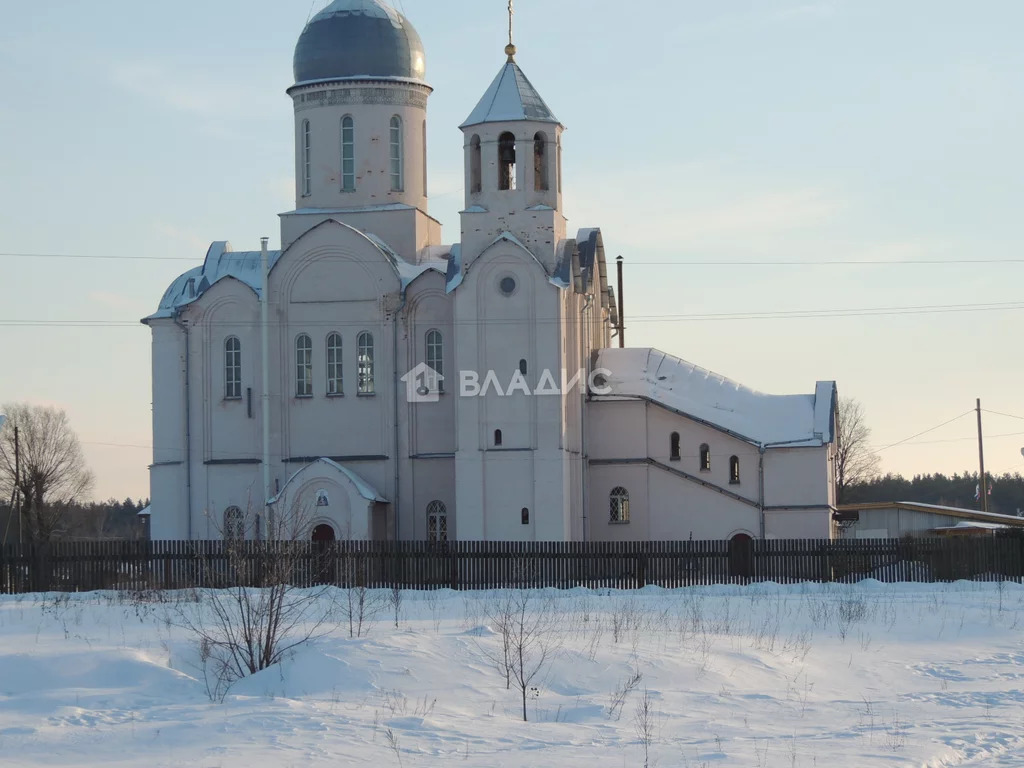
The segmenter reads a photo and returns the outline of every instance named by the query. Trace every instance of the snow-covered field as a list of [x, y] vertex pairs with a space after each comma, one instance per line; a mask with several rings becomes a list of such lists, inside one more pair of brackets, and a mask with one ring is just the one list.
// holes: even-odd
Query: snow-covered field
[[278, 666], [237, 683], [222, 703], [210, 701], [200, 672], [197, 644], [175, 621], [176, 607], [109, 594], [0, 597], [0, 765], [240, 768], [303, 766], [644, 766], [645, 748], [637, 727], [637, 709], [646, 699], [650, 705], [650, 765], [701, 768], [1024, 766], [1024, 588], [1016, 584], [890, 585], [869, 581], [855, 586], [828, 585], [725, 587], [668, 591], [651, 588], [635, 593], [578, 591], [532, 593], [530, 607], [555, 619], [545, 637], [554, 654], [530, 688], [527, 722], [523, 722], [518, 692], [509, 690], [488, 657], [501, 654], [500, 636], [492, 627], [496, 593], [405, 593], [397, 627], [385, 593], [367, 636], [349, 639], [346, 620]]

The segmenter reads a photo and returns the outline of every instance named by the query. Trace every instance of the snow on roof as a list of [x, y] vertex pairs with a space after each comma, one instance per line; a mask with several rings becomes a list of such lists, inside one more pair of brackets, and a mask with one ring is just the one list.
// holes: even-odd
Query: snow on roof
[[315, 20], [337, 15], [357, 14], [376, 18], [387, 19], [397, 27], [401, 27], [402, 18], [398, 12], [385, 3], [378, 0], [336, 0], [318, 13], [314, 19]]
[[464, 279], [462, 268], [462, 263], [461, 244], [454, 244], [451, 248], [446, 275], [446, 293], [450, 294], [457, 289]]
[[[235, 252], [227, 241], [213, 242], [208, 251], [203, 266], [194, 268], [175, 279], [162, 298], [157, 311], [142, 321], [173, 318], [178, 311], [195, 301], [221, 280], [231, 278], [238, 280], [253, 290], [257, 297], [261, 296], [262, 288], [261, 251]], [[399, 256], [385, 241], [373, 234], [356, 230], [379, 249], [392, 264], [401, 281], [403, 292], [416, 279], [431, 269], [445, 275], [449, 269], [449, 261], [439, 257], [438, 251], [450, 251], [454, 248], [440, 248], [435, 251], [428, 249], [422, 253], [419, 263], [411, 264]], [[283, 251], [268, 251], [268, 267], [272, 271], [282, 255]]]
[[698, 420], [733, 433], [752, 442], [767, 445], [821, 445], [832, 441], [831, 433], [817, 431], [821, 421], [816, 416], [816, 394], [796, 395], [771, 395], [758, 392], [690, 363], [654, 349], [606, 349], [599, 352], [597, 367], [609, 371], [607, 386], [611, 389], [610, 395], [594, 399], [644, 398]]
[[977, 521], [963, 521], [951, 526], [938, 527], [932, 530], [939, 531], [950, 531], [960, 529], [1004, 530], [1009, 527], [1003, 524], [988, 523]]
[[[261, 251], [235, 252], [227, 241], [211, 243], [203, 265], [192, 269], [177, 278], [166, 291], [156, 312], [144, 320], [148, 320], [174, 317], [177, 311], [195, 301], [214, 285], [225, 278], [232, 278], [240, 281], [249, 287], [259, 296], [262, 290]], [[282, 251], [268, 251], [269, 269], [273, 268], [281, 255]]]
[[268, 500], [267, 504], [274, 504], [283, 497], [290, 484], [298, 477], [318, 465], [323, 465], [344, 475], [355, 487], [360, 496], [369, 501], [388, 503], [386, 499], [368, 482], [356, 473], [328, 458], [320, 458], [296, 471], [286, 482], [282, 487], [280, 492], [272, 498]]
[[938, 512], [945, 512], [956, 513], [999, 520], [999, 519], [1012, 520], [1019, 524], [1022, 518], [1013, 515], [956, 507], [927, 504], [915, 502], [898, 502], [894, 506], [903, 506], [915, 508], [921, 508]]
[[523, 72], [515, 62], [509, 61], [501, 70], [471, 114], [460, 127], [464, 128], [482, 123], [520, 121], [529, 121], [559, 123], [542, 98]]

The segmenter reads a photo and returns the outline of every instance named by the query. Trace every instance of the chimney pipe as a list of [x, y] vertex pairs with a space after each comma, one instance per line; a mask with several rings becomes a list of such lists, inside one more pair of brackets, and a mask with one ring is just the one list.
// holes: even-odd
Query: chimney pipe
[[625, 348], [625, 324], [623, 282], [623, 269], [624, 261], [621, 255], [617, 257], [617, 266], [618, 288], [617, 296], [618, 300], [618, 326], [619, 348]]

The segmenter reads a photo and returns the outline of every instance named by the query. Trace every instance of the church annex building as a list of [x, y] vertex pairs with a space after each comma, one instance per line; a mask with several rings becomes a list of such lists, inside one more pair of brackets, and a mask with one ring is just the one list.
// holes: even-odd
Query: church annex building
[[464, 122], [465, 199], [459, 243], [447, 244], [428, 207], [426, 124], [429, 97], [423, 45], [411, 23], [382, 0], [335, 0], [307, 24], [294, 56], [295, 210], [281, 214], [280, 250], [235, 251], [227, 242], [212, 243], [202, 264], [173, 281], [151, 317], [153, 377], [152, 537], [161, 540], [266, 535], [265, 521], [301, 509], [305, 535], [317, 539], [588, 541], [830, 537], [835, 500], [834, 466], [836, 385], [820, 381], [808, 395], [766, 396], [658, 350], [618, 348], [619, 311], [600, 228], [567, 231], [562, 195], [562, 124], [517, 64], [512, 44], [496, 77]]

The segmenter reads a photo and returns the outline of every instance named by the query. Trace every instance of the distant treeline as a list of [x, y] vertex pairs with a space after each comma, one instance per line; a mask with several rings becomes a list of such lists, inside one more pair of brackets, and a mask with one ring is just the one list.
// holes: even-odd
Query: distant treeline
[[[148, 538], [146, 522], [137, 514], [149, 504], [148, 500], [135, 500], [128, 498], [123, 501], [112, 499], [84, 504], [75, 503], [64, 505], [57, 532], [53, 539], [60, 540], [132, 540]], [[18, 523], [7, 504], [0, 504], [0, 542], [13, 542], [18, 540]]]
[[[981, 509], [981, 503], [975, 499], [979, 482], [979, 473], [966, 473], [949, 476], [942, 474], [917, 475], [910, 480], [899, 475], [888, 474], [867, 482], [849, 486], [842, 503], [847, 504], [878, 502], [910, 502], [975, 509]], [[1024, 516], [1024, 476], [1017, 473], [998, 476], [988, 476], [988, 482], [991, 487], [989, 498], [989, 511], [1000, 514]]]

